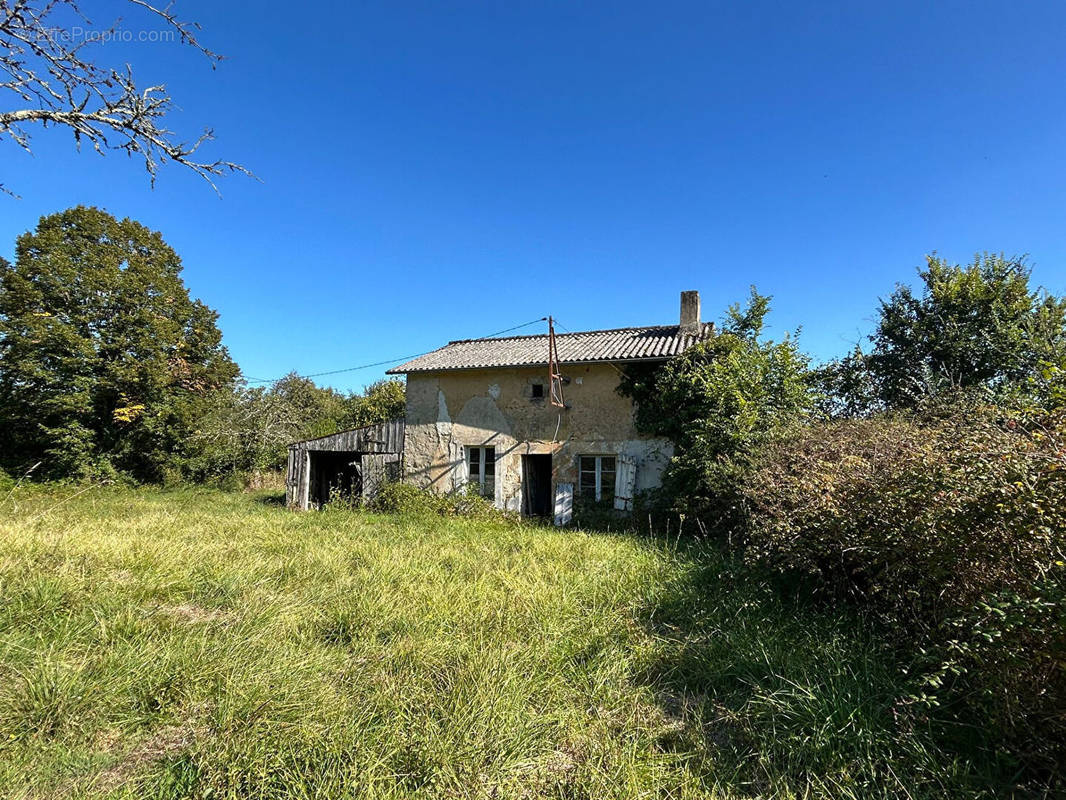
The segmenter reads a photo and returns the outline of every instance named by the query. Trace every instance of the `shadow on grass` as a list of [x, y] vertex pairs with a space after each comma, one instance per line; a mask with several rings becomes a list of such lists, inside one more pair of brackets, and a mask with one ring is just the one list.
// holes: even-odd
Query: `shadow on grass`
[[286, 505], [286, 495], [284, 491], [260, 491], [255, 493], [254, 498], [256, 503], [267, 506], [284, 508]]
[[664, 713], [674, 721], [673, 734], [659, 746], [682, 755], [707, 786], [738, 796], [854, 797], [862, 798], [1003, 796], [1002, 771], [990, 764], [977, 746], [968, 751], [943, 747], [943, 731], [903, 700], [916, 689], [875, 627], [849, 609], [834, 609], [812, 602], [810, 587], [776, 578], [707, 543], [679, 546], [677, 578], [653, 606], [645, 609], [642, 620], [655, 641], [638, 677], [655, 692]]

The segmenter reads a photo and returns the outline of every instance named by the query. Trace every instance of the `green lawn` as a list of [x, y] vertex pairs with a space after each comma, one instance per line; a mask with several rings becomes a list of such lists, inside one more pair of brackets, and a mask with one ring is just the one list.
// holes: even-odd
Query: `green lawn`
[[264, 497], [186, 490], [174, 492], [63, 488], [15, 490], [0, 508], [0, 797], [760, 797], [937, 797], [978, 793], [973, 768], [946, 755], [931, 730], [895, 713], [901, 678], [874, 634], [845, 614], [816, 610], [708, 547], [683, 547], [631, 537], [432, 518], [289, 512]]

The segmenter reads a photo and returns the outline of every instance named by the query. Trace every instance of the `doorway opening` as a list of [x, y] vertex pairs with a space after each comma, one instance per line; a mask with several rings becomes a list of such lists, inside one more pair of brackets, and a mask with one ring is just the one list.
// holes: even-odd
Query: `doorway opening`
[[552, 513], [552, 454], [529, 454], [522, 456], [523, 484], [523, 514], [532, 517], [550, 517]]
[[360, 496], [362, 492], [362, 472], [360, 468], [360, 458], [358, 453], [342, 452], [310, 451], [310, 471], [309, 504], [312, 508], [320, 509], [333, 501], [349, 501]]

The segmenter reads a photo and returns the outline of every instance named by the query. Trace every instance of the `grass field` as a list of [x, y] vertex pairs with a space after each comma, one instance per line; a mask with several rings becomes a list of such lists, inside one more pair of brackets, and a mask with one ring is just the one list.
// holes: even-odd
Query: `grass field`
[[631, 537], [419, 517], [386, 517], [338, 512], [291, 514], [265, 497], [192, 490], [172, 491], [67, 488], [21, 489], [3, 499], [0, 515], [0, 794], [5, 797], [802, 797], [944, 797], [994, 793], [973, 765], [947, 755], [933, 731], [895, 714], [902, 679], [874, 633], [847, 614], [812, 608], [714, 550]]

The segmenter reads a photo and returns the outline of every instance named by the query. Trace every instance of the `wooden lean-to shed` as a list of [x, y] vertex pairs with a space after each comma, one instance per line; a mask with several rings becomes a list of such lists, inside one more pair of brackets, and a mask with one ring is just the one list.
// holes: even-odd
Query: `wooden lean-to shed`
[[372, 499], [384, 482], [401, 480], [402, 474], [402, 460], [405, 424], [401, 417], [386, 422], [295, 443], [289, 446], [286, 488], [286, 502], [289, 507], [301, 510], [319, 509], [334, 499]]

